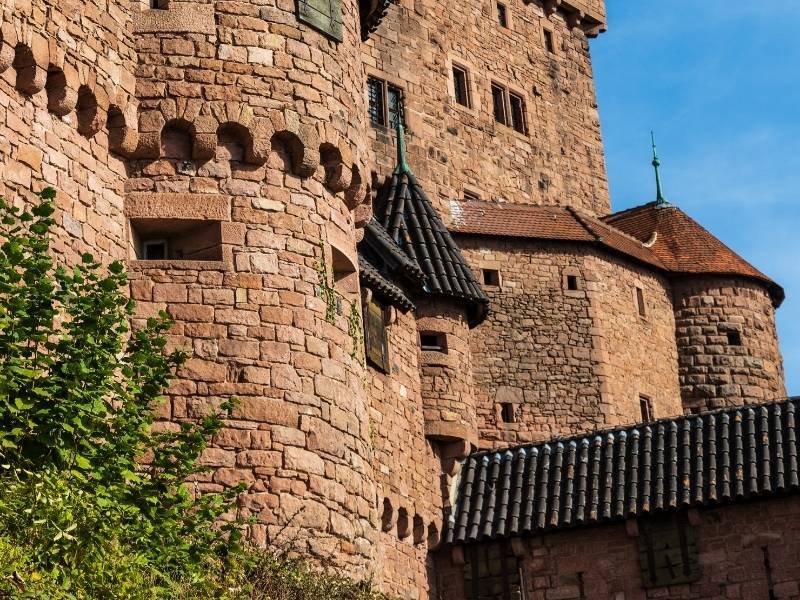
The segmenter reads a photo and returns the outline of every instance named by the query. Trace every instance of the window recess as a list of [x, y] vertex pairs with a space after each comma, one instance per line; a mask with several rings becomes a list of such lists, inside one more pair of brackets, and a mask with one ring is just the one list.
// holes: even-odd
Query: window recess
[[453, 64], [452, 73], [455, 99], [457, 103], [467, 108], [471, 108], [472, 104], [469, 86], [469, 75], [467, 69]]
[[222, 249], [222, 229], [220, 221], [215, 221], [188, 219], [131, 219], [131, 230], [136, 260], [182, 260], [219, 261], [223, 260]]
[[491, 87], [494, 117], [496, 122], [512, 128], [519, 133], [527, 136], [527, 127], [525, 101], [520, 95], [511, 92], [505, 87], [494, 82]]
[[438, 352], [447, 353], [447, 342], [445, 334], [436, 332], [420, 332], [420, 346], [422, 351], [431, 352]]
[[395, 128], [400, 121], [405, 126], [405, 118], [404, 95], [402, 89], [376, 77], [368, 77], [368, 106], [370, 121], [373, 126]]

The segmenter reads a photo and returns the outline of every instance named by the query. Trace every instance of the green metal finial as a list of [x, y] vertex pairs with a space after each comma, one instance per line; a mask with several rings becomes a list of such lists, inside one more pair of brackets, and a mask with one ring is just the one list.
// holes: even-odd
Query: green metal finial
[[409, 174], [412, 172], [406, 156], [407, 151], [405, 137], [405, 133], [402, 120], [398, 115], [396, 126], [397, 142], [397, 166], [395, 170], [395, 174]]
[[652, 164], [655, 170], [657, 193], [656, 204], [663, 205], [668, 203], [663, 194], [660, 172], [660, 166], [661, 164], [657, 152], [654, 134], [651, 130], [651, 135], [653, 154], [653, 159]]

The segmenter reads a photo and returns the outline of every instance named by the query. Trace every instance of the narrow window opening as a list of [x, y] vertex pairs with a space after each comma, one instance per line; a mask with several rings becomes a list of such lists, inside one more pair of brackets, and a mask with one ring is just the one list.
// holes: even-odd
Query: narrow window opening
[[764, 546], [762, 549], [765, 572], [768, 586], [768, 596], [769, 600], [775, 600], [777, 598], [774, 587], [773, 574], [768, 547]]
[[388, 498], [384, 498], [383, 503], [383, 508], [381, 518], [381, 527], [384, 532], [391, 530], [393, 523], [393, 508], [391, 502]]
[[734, 330], [727, 332], [727, 340], [729, 346], [742, 346], [742, 341], [741, 332]]
[[547, 29], [543, 29], [544, 37], [544, 42], [546, 50], [551, 54], [555, 54], [555, 47], [554, 36], [553, 32]]
[[493, 103], [493, 109], [495, 121], [504, 125], [508, 124], [506, 106], [506, 94], [504, 88], [496, 84], [492, 84], [491, 88]]
[[527, 134], [527, 127], [525, 115], [525, 105], [524, 101], [520, 96], [510, 93], [509, 96], [511, 121], [511, 125], [518, 133]]
[[468, 108], [471, 108], [471, 100], [469, 90], [469, 81], [466, 69], [454, 65], [452, 70], [453, 74], [453, 79], [455, 99], [457, 103]]
[[636, 287], [636, 298], [638, 313], [641, 317], [646, 317], [646, 306], [645, 302], [643, 289], [639, 287]]
[[415, 515], [413, 519], [413, 527], [412, 531], [413, 539], [413, 544], [418, 545], [424, 543], [426, 538], [426, 528], [423, 520], [421, 516]]
[[479, 201], [481, 198], [479, 194], [468, 190], [464, 190], [463, 192], [463, 196], [464, 200], [473, 201]]
[[567, 275], [567, 289], [570, 291], [577, 291], [579, 288], [578, 275]]
[[150, 8], [153, 9], [167, 9], [167, 4], [168, 0], [149, 0]]
[[492, 269], [482, 269], [483, 277], [483, 281], [484, 285], [491, 286], [500, 286], [500, 275], [498, 270]]
[[189, 219], [135, 219], [130, 222], [136, 257], [139, 260], [197, 260], [218, 261], [222, 260], [222, 245], [221, 222]]
[[420, 335], [420, 346], [423, 351], [436, 352], [447, 352], [446, 338], [445, 334], [433, 332], [422, 332]]
[[368, 108], [370, 121], [373, 126], [388, 127], [396, 128], [398, 121], [405, 123], [404, 97], [402, 88], [392, 85], [381, 79], [371, 76], [368, 80]]
[[639, 399], [641, 416], [642, 422], [646, 423], [654, 421], [654, 415], [652, 405], [652, 400], [648, 396], [640, 395]]
[[516, 414], [515, 405], [512, 403], [501, 403], [501, 418], [504, 423], [516, 423]]
[[496, 8], [497, 6], [497, 17], [499, 25], [504, 28], [508, 28], [508, 20], [507, 7], [501, 3], [497, 3]]

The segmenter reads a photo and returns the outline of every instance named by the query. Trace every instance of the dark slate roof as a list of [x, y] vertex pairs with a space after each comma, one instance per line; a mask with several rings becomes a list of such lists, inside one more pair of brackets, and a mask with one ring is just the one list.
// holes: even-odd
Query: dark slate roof
[[361, 36], [363, 41], [366, 41], [369, 37], [378, 27], [387, 13], [390, 5], [392, 4], [392, 0], [359, 0], [361, 28]]
[[381, 274], [378, 269], [371, 264], [361, 255], [359, 255], [359, 274], [362, 286], [370, 289], [380, 298], [385, 302], [396, 306], [404, 311], [412, 310], [416, 307], [411, 300], [400, 287], [394, 284]]
[[425, 290], [428, 294], [456, 299], [466, 303], [470, 325], [474, 326], [483, 321], [488, 313], [489, 300], [461, 253], [460, 249], [409, 167], [405, 157], [405, 144], [402, 125], [398, 124], [398, 165], [389, 183], [381, 191], [378, 203], [378, 220], [391, 238], [407, 256], [419, 265], [425, 275]]
[[447, 524], [447, 543], [467, 543], [490, 539], [525, 535], [563, 528], [601, 523], [694, 506], [711, 506], [799, 491], [800, 487], [798, 460], [800, 400], [795, 398], [777, 403], [730, 408], [698, 415], [681, 417], [511, 449], [476, 453], [467, 458], [462, 468], [457, 499]]
[[368, 245], [377, 252], [396, 270], [408, 279], [417, 281], [422, 285], [426, 276], [417, 263], [406, 255], [404, 251], [399, 247], [377, 220], [373, 218], [364, 226], [364, 238], [358, 247], [363, 248]]

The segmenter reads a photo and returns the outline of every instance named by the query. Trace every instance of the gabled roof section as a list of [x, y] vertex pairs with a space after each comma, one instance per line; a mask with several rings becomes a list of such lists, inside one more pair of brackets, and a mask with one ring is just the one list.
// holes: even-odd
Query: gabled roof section
[[716, 506], [800, 491], [800, 432], [798, 428], [800, 400], [792, 399], [770, 404], [744, 406], [567, 438], [505, 450], [476, 453], [467, 458], [462, 468], [456, 501], [446, 527], [447, 543], [468, 543], [623, 520], [628, 518], [698, 506]]
[[417, 264], [425, 275], [425, 293], [466, 302], [470, 324], [475, 327], [487, 316], [489, 300], [462, 255], [458, 246], [409, 167], [405, 157], [405, 145], [402, 125], [398, 125], [398, 165], [388, 185], [383, 189], [378, 202], [378, 220], [391, 239], [398, 245], [407, 256]]
[[652, 253], [673, 273], [732, 275], [754, 279], [766, 285], [776, 306], [781, 304], [785, 296], [783, 289], [771, 279], [750, 264], [676, 206], [668, 203], [653, 202], [604, 217], [603, 221], [648, 245]]
[[596, 218], [572, 208], [553, 206], [524, 205], [470, 201], [453, 201], [451, 205], [451, 231], [460, 234], [466, 234], [592, 243], [660, 269], [665, 269], [665, 265], [640, 241]]

